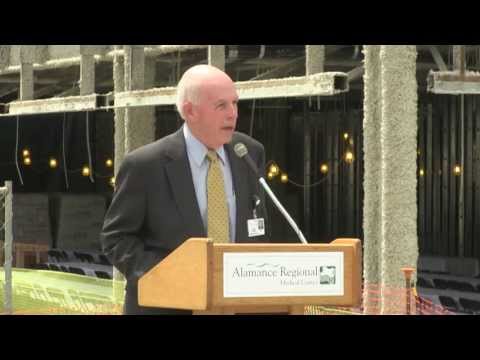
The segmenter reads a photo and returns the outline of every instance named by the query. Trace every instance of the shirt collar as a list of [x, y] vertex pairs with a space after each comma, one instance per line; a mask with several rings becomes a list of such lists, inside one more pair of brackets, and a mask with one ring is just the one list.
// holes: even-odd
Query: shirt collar
[[[191, 158], [198, 167], [200, 167], [205, 159], [208, 151], [208, 148], [193, 135], [188, 127], [188, 125], [184, 122], [183, 132], [189, 157]], [[216, 151], [224, 166], [226, 163], [226, 156], [224, 146], [219, 147]]]

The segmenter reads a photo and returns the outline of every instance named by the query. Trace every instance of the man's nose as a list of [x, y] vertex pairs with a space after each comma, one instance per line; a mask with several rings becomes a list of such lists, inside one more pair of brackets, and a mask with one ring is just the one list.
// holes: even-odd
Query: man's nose
[[237, 117], [238, 113], [237, 105], [235, 104], [231, 104], [229, 107], [228, 116], [229, 118], [233, 118], [233, 119]]

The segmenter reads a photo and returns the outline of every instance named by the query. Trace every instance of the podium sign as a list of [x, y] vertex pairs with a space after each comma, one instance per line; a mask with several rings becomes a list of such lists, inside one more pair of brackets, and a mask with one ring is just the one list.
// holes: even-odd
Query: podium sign
[[225, 298], [291, 296], [344, 296], [343, 269], [343, 252], [264, 252], [260, 253], [223, 253], [223, 289]]

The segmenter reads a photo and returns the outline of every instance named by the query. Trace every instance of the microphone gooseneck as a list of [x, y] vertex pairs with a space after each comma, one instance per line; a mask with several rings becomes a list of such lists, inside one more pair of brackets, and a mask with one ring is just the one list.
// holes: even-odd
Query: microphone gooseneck
[[234, 147], [234, 151], [236, 155], [240, 158], [244, 159], [248, 165], [257, 177], [260, 183], [264, 189], [270, 197], [279, 210], [286, 219], [301, 241], [302, 243], [306, 244], [308, 243], [305, 238], [303, 234], [294, 221], [288, 213], [284, 208], [270, 188], [263, 177], [259, 175], [258, 169], [248, 153], [248, 149], [246, 147], [243, 143], [237, 143]]

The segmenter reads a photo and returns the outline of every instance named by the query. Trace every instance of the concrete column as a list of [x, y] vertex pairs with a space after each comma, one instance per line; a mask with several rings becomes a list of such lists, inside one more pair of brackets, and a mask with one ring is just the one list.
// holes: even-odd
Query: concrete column
[[80, 64], [80, 95], [87, 95], [95, 93], [95, 60], [94, 55], [95, 47], [90, 46], [86, 45], [81, 45], [80, 48], [81, 59]]
[[0, 45], [0, 70], [1, 70], [8, 66], [10, 61], [10, 52], [11, 46], [7, 45]]
[[[144, 108], [127, 108], [125, 118], [125, 152], [127, 153], [139, 147], [154, 141], [155, 137], [154, 117], [152, 115], [152, 111]], [[127, 91], [141, 90], [145, 88], [145, 56], [143, 46], [134, 45], [125, 46], [125, 86]]]
[[126, 91], [136, 90], [140, 90], [144, 89], [145, 59], [144, 48], [140, 45], [125, 45], [124, 48], [125, 58], [124, 56], [125, 62], [124, 64], [125, 68], [125, 87]]
[[49, 58], [49, 52], [48, 45], [36, 45], [35, 54], [35, 63], [37, 63], [41, 64], [46, 62]]
[[318, 73], [324, 72], [325, 54], [325, 45], [306, 45], [306, 74], [307, 76]]
[[[382, 216], [381, 277], [382, 289], [401, 289], [405, 287], [405, 281], [401, 268], [406, 267], [417, 268], [418, 252], [417, 225], [417, 113], [416, 46], [389, 46], [382, 46], [380, 51], [382, 99], [382, 127], [381, 136], [382, 156], [381, 160], [383, 172], [381, 185], [382, 189]], [[405, 297], [392, 294], [392, 297], [382, 296], [382, 313], [404, 313], [405, 305]]]
[[458, 71], [462, 74], [466, 73], [465, 72], [466, 67], [465, 46], [463, 45], [454, 45], [453, 48], [453, 68]]
[[[115, 173], [116, 175], [125, 155], [130, 152], [139, 147], [154, 141], [155, 131], [155, 107], [142, 107], [138, 108], [115, 109]], [[145, 59], [144, 50], [143, 46], [136, 46], [124, 46], [124, 57], [115, 56], [114, 61], [114, 82], [115, 92], [140, 90], [154, 86], [155, 76], [155, 59]], [[121, 300], [124, 295], [124, 278], [120, 272], [114, 266], [113, 271], [113, 295], [115, 300]]]
[[[156, 115], [156, 109], [153, 105], [149, 107], [140, 108], [139, 110], [143, 110], [143, 115], [146, 121], [147, 131], [151, 132], [146, 134], [147, 138], [145, 139], [149, 142], [155, 141], [156, 125], [155, 127]], [[156, 62], [155, 58], [145, 58], [145, 64], [144, 85], [145, 89], [150, 89], [155, 87], [156, 71]]]
[[225, 71], [225, 46], [223, 45], [209, 45], [208, 48], [208, 64], [216, 67], [223, 71]]
[[381, 186], [382, 172], [380, 139], [381, 135], [381, 83], [380, 60], [380, 46], [376, 45], [364, 46], [365, 65], [364, 83], [364, 120], [363, 124], [364, 170], [364, 197], [363, 220], [364, 237], [363, 241], [364, 255], [363, 275], [365, 288], [364, 295], [364, 309], [367, 314], [373, 314], [378, 313], [380, 304], [375, 300], [379, 296], [375, 294], [380, 285], [380, 250], [382, 238], [381, 208], [382, 198]]
[[33, 65], [35, 58], [35, 45], [22, 45], [20, 51], [20, 100], [34, 100], [34, 82]]
[[[122, 108], [116, 108], [114, 111], [114, 175], [117, 175], [125, 154], [125, 114], [126, 110]], [[125, 91], [124, 60], [124, 56], [116, 54], [113, 60], [113, 69], [114, 91], [116, 93]], [[115, 303], [119, 304], [124, 300], [125, 292], [125, 279], [115, 266], [113, 267], [112, 282], [112, 293]], [[121, 50], [122, 46], [120, 45], [115, 46], [115, 50]]]
[[365, 283], [364, 308], [367, 313], [379, 312], [386, 314], [405, 312], [405, 297], [402, 293], [405, 287], [405, 280], [401, 269], [405, 267], [416, 268], [418, 259], [416, 178], [417, 134], [417, 111], [416, 46], [365, 46], [364, 148], [365, 162], [364, 187], [365, 191], [364, 210], [364, 273]]
[[[310, 185], [311, 181], [310, 160], [311, 162], [310, 155], [311, 147], [310, 120], [308, 114], [305, 113], [304, 122], [304, 184], [305, 186], [303, 191], [304, 203], [304, 211], [305, 221], [304, 225], [307, 236], [310, 236], [310, 225], [309, 221], [311, 208], [311, 196]], [[306, 76], [318, 73], [322, 73], [324, 70], [325, 49], [323, 45], [306, 45], [305, 49], [306, 53]]]
[[[114, 171], [115, 177], [118, 172], [120, 165], [123, 160], [125, 151], [125, 109], [121, 108], [116, 108], [114, 111], [115, 115], [114, 116]], [[114, 56], [113, 63], [114, 92], [117, 93], [125, 91], [124, 62], [124, 57], [118, 54]], [[116, 46], [114, 50], [120, 50], [121, 46]]]

